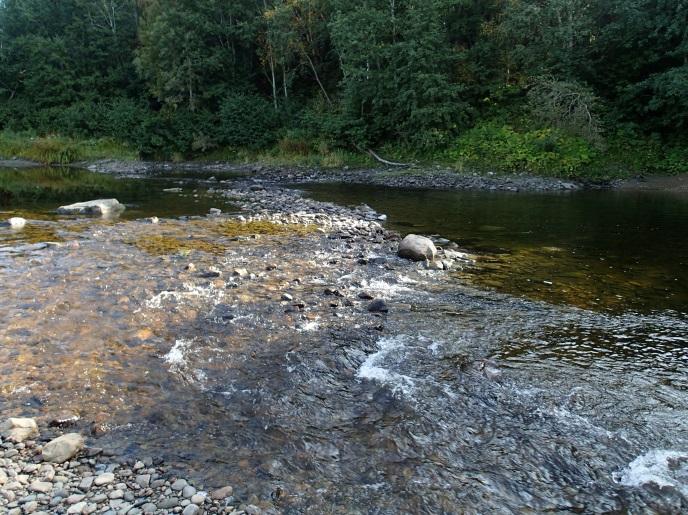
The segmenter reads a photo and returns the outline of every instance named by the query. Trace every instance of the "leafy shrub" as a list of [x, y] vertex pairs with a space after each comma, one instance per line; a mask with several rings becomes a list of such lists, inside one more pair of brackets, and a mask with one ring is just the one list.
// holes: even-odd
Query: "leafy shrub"
[[311, 153], [315, 150], [311, 140], [308, 140], [308, 134], [297, 131], [289, 131], [286, 135], [281, 138], [278, 143], [278, 147], [281, 153], [285, 154], [300, 155], [307, 155]]
[[590, 88], [576, 82], [558, 80], [551, 76], [537, 77], [528, 94], [529, 103], [533, 114], [543, 125], [560, 129], [572, 135], [582, 137], [592, 144], [602, 148], [603, 144], [601, 119], [599, 115], [600, 101]]
[[226, 97], [221, 104], [219, 113], [220, 121], [219, 136], [221, 143], [231, 146], [254, 148], [266, 148], [277, 141], [277, 130], [280, 126], [279, 117], [271, 103], [258, 95], [237, 93]]
[[448, 152], [450, 159], [462, 165], [466, 164], [473, 167], [508, 172], [528, 172], [559, 175], [575, 175], [592, 163], [598, 152], [591, 144], [582, 138], [568, 135], [557, 129], [550, 128], [518, 132], [510, 126], [487, 122], [479, 125], [463, 134]]
[[68, 136], [85, 137], [96, 137], [104, 134], [104, 113], [103, 106], [93, 102], [79, 102], [66, 107], [59, 110], [51, 123], [53, 126], [48, 129]]
[[158, 112], [149, 112], [144, 116], [132, 141], [137, 147], [142, 156], [147, 157], [166, 159], [172, 157], [179, 159], [214, 148], [218, 137], [214, 115], [206, 111], [191, 111], [185, 108], [175, 109], [171, 108]]
[[145, 104], [128, 98], [120, 98], [109, 101], [102, 106], [104, 112], [103, 129], [106, 134], [114, 138], [124, 141], [128, 141], [135, 144], [145, 138], [141, 131], [147, 118], [153, 114]]

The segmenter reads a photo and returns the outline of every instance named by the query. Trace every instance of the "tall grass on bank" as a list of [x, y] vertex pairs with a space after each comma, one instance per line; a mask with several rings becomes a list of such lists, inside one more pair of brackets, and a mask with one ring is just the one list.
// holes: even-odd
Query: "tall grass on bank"
[[[446, 142], [443, 148], [418, 148], [389, 143], [379, 148], [379, 153], [388, 159], [415, 164], [416, 169], [429, 169], [436, 165], [462, 172], [480, 173], [493, 172], [506, 174], [521, 173], [588, 180], [600, 180], [647, 175], [671, 175], [688, 172], [688, 145], [678, 141], [668, 144], [655, 139], [619, 133], [609, 134], [603, 145], [597, 146], [577, 136], [573, 136], [557, 129], [522, 127], [498, 121], [485, 121]], [[220, 161], [241, 164], [261, 164], [271, 166], [299, 166], [317, 168], [365, 168], [381, 166], [366, 153], [350, 150], [329, 142], [288, 133], [269, 148], [219, 147], [189, 155], [175, 154], [159, 157], [180, 161], [194, 159], [199, 162]], [[112, 139], [77, 139], [54, 135], [39, 137], [31, 134], [2, 131], [0, 135], [0, 158], [18, 157], [46, 164], [64, 164], [102, 159], [129, 161], [139, 159], [138, 152], [132, 147]]]
[[275, 145], [267, 149], [260, 150], [231, 147], [226, 147], [215, 149], [196, 158], [199, 161], [223, 161], [244, 164], [257, 163], [272, 166], [300, 166], [320, 168], [342, 168], [346, 166], [355, 168], [372, 167], [375, 163], [368, 155], [340, 148], [335, 148], [323, 142], [315, 142], [303, 139], [284, 137]]
[[14, 158], [20, 158], [44, 164], [54, 164], [63, 165], [81, 161], [104, 159], [136, 160], [139, 153], [129, 146], [108, 138], [78, 140], [57, 135], [38, 136], [28, 133], [17, 133], [3, 130], [0, 134], [0, 157], [7, 159]]

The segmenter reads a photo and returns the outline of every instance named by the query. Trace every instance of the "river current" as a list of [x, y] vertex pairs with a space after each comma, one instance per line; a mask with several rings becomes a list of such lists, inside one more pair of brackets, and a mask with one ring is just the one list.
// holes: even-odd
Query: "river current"
[[[0, 411], [44, 417], [64, 409], [78, 414], [99, 444], [125, 453], [162, 456], [210, 486], [234, 485], [239, 497], [254, 496], [286, 513], [407, 513], [640, 512], [676, 513], [688, 510], [688, 308], [686, 304], [688, 199], [678, 196], [622, 196], [609, 192], [557, 195], [402, 191], [325, 185], [306, 188], [313, 198], [347, 204], [366, 203], [389, 216], [388, 226], [401, 231], [434, 234], [453, 240], [476, 257], [475, 263], [446, 272], [431, 271], [395, 258], [393, 241], [369, 246], [311, 235], [294, 238], [266, 236], [256, 241], [237, 241], [220, 233], [214, 220], [165, 220], [157, 226], [140, 220], [101, 222], [50, 218], [40, 223], [62, 242], [49, 246], [9, 238], [0, 244]], [[175, 252], [156, 252], [148, 243], [161, 235], [180, 241], [214, 243]], [[244, 267], [254, 275], [249, 279], [188, 272], [190, 261], [198, 271]], [[367, 313], [359, 294], [385, 298], [391, 310], [385, 315]], [[191, 186], [179, 195], [228, 210], [233, 208]], [[285, 291], [304, 305], [294, 311], [279, 298]], [[339, 293], [324, 298], [325, 288]]]

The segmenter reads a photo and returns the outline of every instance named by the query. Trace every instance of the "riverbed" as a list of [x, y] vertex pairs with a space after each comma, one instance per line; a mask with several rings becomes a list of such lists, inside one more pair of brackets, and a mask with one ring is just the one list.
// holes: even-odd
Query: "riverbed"
[[[53, 203], [11, 206], [51, 234], [29, 238], [0, 228], [0, 411], [47, 418], [65, 409], [81, 417], [77, 427], [103, 446], [128, 455], [159, 455], [207, 486], [233, 485], [238, 496], [287, 513], [427, 513], [557, 511], [604, 512], [680, 512], [688, 508], [688, 361], [687, 252], [688, 198], [649, 192], [446, 192], [329, 185], [303, 186], [305, 193], [249, 178], [204, 176], [189, 182], [179, 175], [147, 184], [151, 202], [132, 198], [129, 218], [108, 221], [52, 216]], [[438, 245], [465, 253], [449, 270], [430, 269], [395, 257], [398, 236], [388, 230], [434, 235]], [[237, 234], [237, 214], [280, 222], [277, 232], [253, 225], [255, 234]], [[368, 311], [373, 298], [385, 299], [389, 313]], [[229, 216], [205, 216], [209, 207], [221, 208]]]

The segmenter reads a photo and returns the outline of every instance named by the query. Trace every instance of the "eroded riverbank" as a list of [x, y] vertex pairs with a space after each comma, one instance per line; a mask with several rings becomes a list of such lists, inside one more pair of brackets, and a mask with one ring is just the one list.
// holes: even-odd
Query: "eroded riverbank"
[[[211, 487], [232, 484], [239, 500], [253, 499], [262, 507], [293, 513], [523, 511], [574, 510], [591, 512], [635, 510], [680, 511], [686, 508], [686, 357], [681, 343], [688, 331], [683, 314], [646, 315], [606, 314], [522, 299], [473, 287], [462, 279], [463, 259], [454, 260], [452, 273], [396, 258], [397, 236], [381, 227], [380, 214], [364, 207], [353, 209], [307, 199], [296, 192], [255, 182], [216, 184], [215, 189], [244, 210], [245, 224], [237, 216], [88, 225], [76, 232], [62, 225], [62, 244], [0, 253], [3, 294], [0, 301], [1, 405], [3, 413], [45, 416], [67, 409], [81, 417], [74, 427], [113, 452], [134, 456], [158, 456]], [[389, 312], [369, 312], [373, 298], [384, 299]], [[632, 322], [650, 333], [618, 332]], [[601, 345], [616, 352], [596, 353]]]

